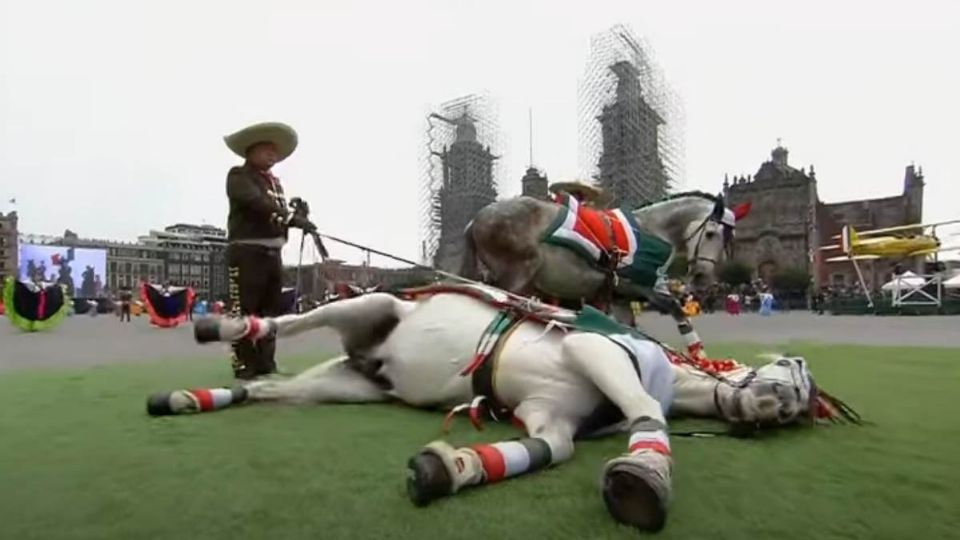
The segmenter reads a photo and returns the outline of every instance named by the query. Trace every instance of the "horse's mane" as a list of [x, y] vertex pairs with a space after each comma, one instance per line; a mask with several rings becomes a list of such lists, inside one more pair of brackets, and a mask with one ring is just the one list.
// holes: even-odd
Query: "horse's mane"
[[719, 200], [718, 196], [713, 194], [698, 190], [681, 192], [669, 195], [658, 200], [645, 203], [638, 206], [633, 210], [637, 210], [681, 198], [692, 197], [698, 197], [703, 198], [715, 203]]

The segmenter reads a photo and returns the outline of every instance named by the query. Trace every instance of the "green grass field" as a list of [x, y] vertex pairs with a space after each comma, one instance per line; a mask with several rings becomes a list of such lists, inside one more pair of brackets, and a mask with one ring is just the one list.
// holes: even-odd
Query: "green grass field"
[[[205, 415], [152, 419], [145, 414], [145, 396], [154, 391], [222, 383], [228, 369], [224, 362], [166, 362], [143, 365], [115, 366], [72, 371], [29, 371], [0, 374], [0, 539], [112, 538], [141, 539], [188, 537], [201, 539], [476, 538], [635, 538], [636, 532], [613, 524], [598, 493], [601, 464], [625, 449], [626, 437], [580, 443], [573, 461], [537, 474], [470, 491], [422, 509], [414, 508], [404, 494], [405, 462], [421, 445], [439, 436], [441, 415], [393, 406], [242, 407]], [[789, 430], [757, 440], [674, 438], [675, 496], [663, 538], [705, 539], [960, 538], [960, 421], [956, 418], [960, 365], [959, 350], [802, 346], [795, 350], [808, 356], [819, 383], [877, 425], [866, 427], [840, 426]], [[491, 426], [477, 434], [464, 418], [455, 424], [448, 439], [459, 444], [511, 438], [518, 432], [506, 426]], [[714, 346], [710, 351], [745, 359], [761, 350], [755, 346]], [[701, 422], [674, 422], [673, 430], [701, 426]], [[289, 363], [296, 368], [309, 364], [302, 358]]]

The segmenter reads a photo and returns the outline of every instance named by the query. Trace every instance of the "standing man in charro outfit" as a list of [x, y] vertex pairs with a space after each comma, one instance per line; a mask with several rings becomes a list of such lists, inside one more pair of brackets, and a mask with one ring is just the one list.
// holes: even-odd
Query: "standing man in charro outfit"
[[[245, 160], [244, 165], [231, 168], [227, 176], [226, 189], [229, 200], [227, 263], [229, 271], [230, 315], [276, 316], [282, 314], [282, 269], [281, 250], [287, 240], [289, 227], [296, 227], [308, 232], [315, 232], [316, 228], [301, 212], [289, 212], [280, 180], [270, 172], [273, 166], [291, 155], [297, 147], [298, 137], [293, 128], [281, 123], [260, 123], [224, 137], [227, 147]], [[267, 338], [254, 342], [244, 340], [233, 344], [232, 364], [235, 378], [248, 380], [276, 372], [275, 352], [276, 346], [275, 338]]]

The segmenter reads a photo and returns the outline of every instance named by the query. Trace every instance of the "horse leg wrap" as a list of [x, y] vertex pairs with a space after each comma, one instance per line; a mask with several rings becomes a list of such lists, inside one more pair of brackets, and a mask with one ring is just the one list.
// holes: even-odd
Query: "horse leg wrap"
[[480, 444], [470, 447], [479, 457], [483, 470], [483, 482], [492, 483], [515, 476], [535, 471], [550, 465], [552, 458], [551, 448], [545, 440], [537, 438], [525, 438], [514, 441], [509, 441], [490, 444]]
[[243, 387], [238, 386], [230, 389], [226, 388], [179, 390], [173, 392], [154, 394], [147, 398], [147, 411], [149, 415], [156, 416], [175, 415], [189, 413], [206, 412], [221, 409], [248, 400], [248, 391]]
[[248, 339], [252, 341], [256, 341], [268, 337], [277, 335], [277, 326], [274, 321], [251, 316], [245, 318], [246, 327], [242, 339]]
[[671, 455], [669, 439], [665, 431], [661, 430], [653, 431], [636, 431], [632, 433], [629, 440], [628, 453], [631, 455], [646, 451], [653, 451], [667, 456]]
[[701, 359], [706, 357], [702, 341], [692, 326], [687, 320], [678, 323], [678, 329], [684, 340], [687, 346], [688, 353], [695, 359]]
[[553, 460], [550, 445], [542, 438], [524, 438], [514, 441], [475, 445], [469, 448], [455, 448], [443, 441], [436, 441], [426, 445], [418, 455], [411, 459], [408, 465], [411, 473], [407, 481], [408, 494], [415, 505], [422, 506], [437, 498], [454, 494], [466, 487], [495, 482], [511, 477], [531, 472], [549, 466]]

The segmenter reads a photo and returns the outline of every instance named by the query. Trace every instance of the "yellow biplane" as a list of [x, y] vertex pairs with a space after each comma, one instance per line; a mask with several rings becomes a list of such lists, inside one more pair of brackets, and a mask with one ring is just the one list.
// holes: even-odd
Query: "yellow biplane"
[[[960, 223], [960, 219], [926, 224], [914, 224], [863, 231], [858, 231], [849, 225], [844, 225], [840, 234], [831, 238], [835, 240], [839, 239], [841, 243], [820, 247], [822, 251], [840, 250], [843, 254], [825, 259], [825, 262], [849, 262], [853, 263], [863, 290], [872, 308], [873, 304], [857, 261], [886, 258], [891, 259], [907, 259], [920, 256], [935, 255], [941, 252], [960, 250], [960, 246], [944, 247], [936, 234], [937, 227]], [[929, 235], [918, 232], [930, 229]]]
[[[858, 232], [850, 225], [843, 226], [840, 234], [831, 238], [841, 240], [840, 244], [821, 246], [821, 250], [825, 251], [841, 249], [844, 255], [826, 259], [826, 262], [838, 262], [887, 258], [902, 259], [960, 249], [960, 246], [952, 247], [943, 247], [935, 232], [937, 227], [960, 223], [960, 219], [934, 223], [906, 225]], [[916, 230], [932, 229], [930, 234], [916, 234]], [[911, 234], [898, 235], [889, 234], [914, 230]]]

